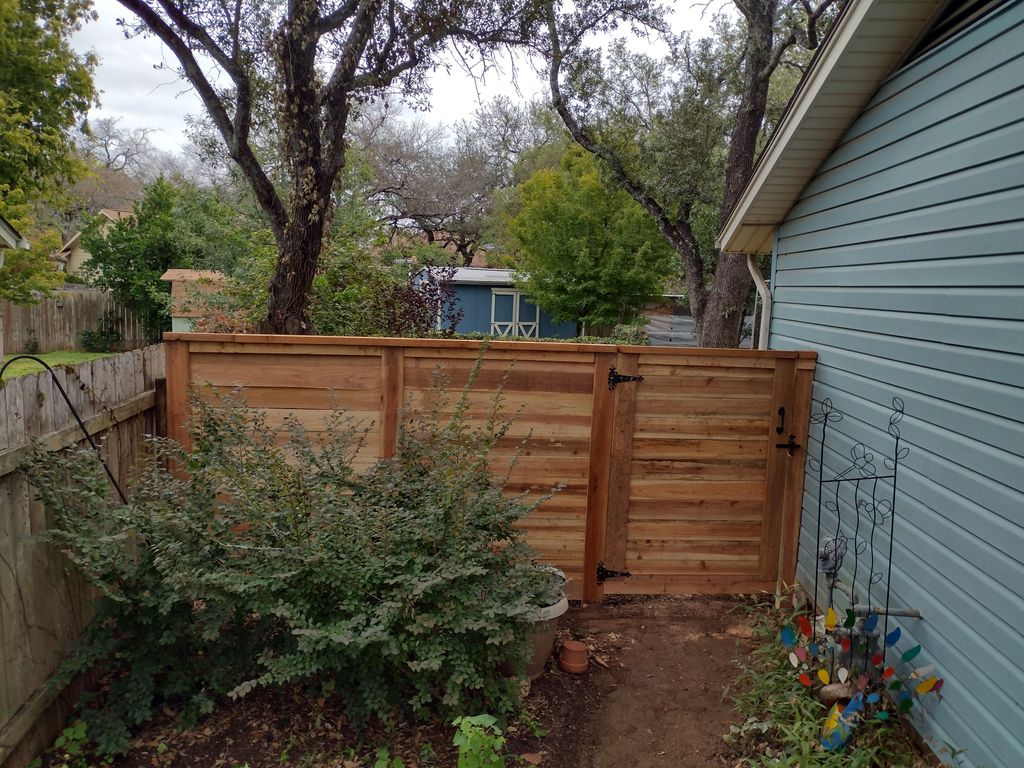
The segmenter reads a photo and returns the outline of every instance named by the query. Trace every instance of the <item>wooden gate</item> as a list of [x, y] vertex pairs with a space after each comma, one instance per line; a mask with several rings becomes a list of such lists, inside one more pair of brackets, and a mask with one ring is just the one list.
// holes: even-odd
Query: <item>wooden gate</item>
[[734, 593], [776, 590], [778, 580], [793, 582], [802, 488], [802, 474], [814, 356], [785, 357], [709, 350], [668, 353], [652, 350], [648, 352], [619, 352], [615, 357], [616, 374], [643, 379], [622, 381], [605, 395], [610, 411], [607, 502], [598, 501], [589, 547], [604, 568], [587, 587], [586, 593], [598, 599], [603, 593]]
[[[605, 593], [735, 593], [775, 589], [779, 581], [793, 581], [814, 353], [805, 352], [685, 349], [626, 346], [494, 341], [485, 352], [485, 367], [475, 386], [467, 418], [484, 422], [493, 393], [501, 386], [506, 413], [516, 414], [510, 431], [493, 455], [495, 472], [506, 474], [512, 454], [519, 456], [505, 487], [512, 493], [546, 494], [557, 484], [563, 488], [522, 522], [527, 538], [545, 560], [562, 567], [572, 579], [570, 595], [598, 601]], [[260, 410], [268, 424], [283, 425], [290, 414], [315, 432], [331, 408], [342, 407], [369, 428], [359, 466], [393, 453], [401, 408], [428, 406], [436, 371], [441, 369], [455, 389], [462, 386], [480, 353], [480, 344], [471, 341], [193, 334], [167, 334], [168, 430], [187, 446], [188, 387], [213, 400], [242, 386], [249, 407]], [[619, 376], [643, 376], [643, 381], [609, 379], [613, 368]]]

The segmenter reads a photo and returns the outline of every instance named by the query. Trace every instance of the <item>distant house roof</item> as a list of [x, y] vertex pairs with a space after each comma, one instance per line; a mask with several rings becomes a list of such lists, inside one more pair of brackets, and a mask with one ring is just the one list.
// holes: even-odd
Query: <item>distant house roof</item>
[[715, 244], [724, 252], [771, 253], [774, 228], [784, 219], [802, 192], [883, 81], [889, 76], [914, 49], [943, 9], [952, 6], [945, 0], [850, 0], [825, 42], [821, 45], [759, 161], [745, 189], [718, 236]]
[[30, 246], [28, 242], [20, 234], [7, 220], [0, 216], [0, 248], [18, 249], [27, 250]]
[[[452, 278], [453, 284], [472, 285], [513, 286], [513, 270], [490, 268], [461, 267], [456, 269]], [[426, 267], [425, 271], [435, 272], [445, 268], [435, 267]]]
[[103, 216], [114, 222], [129, 218], [133, 216], [133, 211], [129, 210], [124, 210], [105, 208], [103, 208], [98, 211], [98, 215]]

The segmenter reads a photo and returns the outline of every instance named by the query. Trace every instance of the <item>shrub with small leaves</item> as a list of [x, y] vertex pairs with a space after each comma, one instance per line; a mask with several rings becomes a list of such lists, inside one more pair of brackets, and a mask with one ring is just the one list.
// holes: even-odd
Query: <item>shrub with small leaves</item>
[[105, 478], [91, 453], [33, 454], [25, 470], [56, 521], [48, 536], [101, 593], [95, 617], [61, 671], [65, 678], [95, 667], [105, 671], [106, 687], [84, 701], [83, 717], [102, 754], [127, 750], [133, 730], [166, 704], [180, 708], [191, 721], [210, 711], [218, 695], [242, 696], [258, 686], [311, 681], [340, 693], [350, 718], [357, 723], [373, 716], [450, 714], [485, 708], [501, 713], [514, 708], [516, 684], [497, 671], [505, 665], [522, 666], [527, 650], [525, 640], [535, 606], [552, 599], [550, 579], [532, 564], [533, 554], [513, 524], [533, 508], [523, 497], [508, 497], [488, 469], [488, 454], [508, 429], [499, 417], [499, 397], [487, 422], [471, 422], [466, 416], [471, 382], [454, 403], [439, 389], [434, 411], [405, 421], [395, 455], [357, 474], [355, 463], [365, 430], [338, 412], [316, 433], [292, 419], [285, 425], [286, 439], [256, 412], [220, 400], [216, 407], [197, 401], [191, 454], [167, 440], [153, 439], [127, 506], [111, 501]]

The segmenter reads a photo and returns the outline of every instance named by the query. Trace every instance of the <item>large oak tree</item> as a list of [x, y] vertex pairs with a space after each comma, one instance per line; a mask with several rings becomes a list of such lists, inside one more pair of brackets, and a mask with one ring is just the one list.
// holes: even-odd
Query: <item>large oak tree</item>
[[[445, 49], [456, 48], [462, 56], [487, 56], [503, 46], [519, 44], [535, 35], [538, 17], [532, 0], [200, 0], [118, 0], [137, 20], [135, 31], [153, 33], [173, 52], [180, 65], [180, 74], [192, 84], [268, 220], [279, 248], [279, 259], [269, 286], [268, 322], [273, 331], [289, 333], [315, 333], [308, 310], [310, 290], [333, 208], [332, 192], [346, 161], [346, 136], [354, 108], [392, 88], [414, 99], [426, 94], [426, 75]], [[259, 107], [268, 93], [274, 97], [266, 118], [276, 122], [280, 157], [287, 169], [287, 194], [276, 187], [252, 145], [254, 121], [265, 118]]]
[[[743, 254], [714, 253], [713, 234], [724, 222], [752, 175], [756, 154], [771, 121], [772, 83], [798, 68], [820, 41], [823, 28], [833, 19], [842, 0], [733, 0], [739, 22], [720, 17], [713, 36], [703, 40], [672, 39], [649, 0], [578, 0], [570, 12], [560, 11], [558, 2], [547, 2], [548, 36], [544, 50], [553, 105], [576, 142], [602, 160], [610, 176], [649, 211], [680, 257], [701, 345], [711, 347], [737, 346], [751, 282]], [[606, 33], [623, 22], [665, 35], [671, 50], [662, 60], [631, 51], [621, 42], [604, 52], [592, 43], [593, 33]]]

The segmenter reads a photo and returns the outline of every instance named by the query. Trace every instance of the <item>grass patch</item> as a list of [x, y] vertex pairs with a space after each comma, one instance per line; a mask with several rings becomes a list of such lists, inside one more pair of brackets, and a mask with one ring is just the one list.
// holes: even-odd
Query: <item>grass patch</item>
[[[114, 353], [99, 353], [64, 351], [56, 351], [35, 355], [53, 367], [60, 365], [71, 365], [89, 361], [109, 356]], [[18, 360], [10, 365], [2, 376], [4, 380], [26, 375], [42, 372], [44, 369], [36, 362], [29, 360]], [[4, 362], [18, 355], [8, 355], [3, 358]]]
[[885, 722], [869, 719], [859, 722], [849, 747], [845, 751], [827, 752], [820, 744], [822, 727], [827, 711], [824, 705], [800, 685], [778, 638], [781, 625], [792, 620], [792, 616], [776, 610], [769, 603], [756, 606], [751, 612], [751, 621], [754, 626], [754, 649], [742, 664], [742, 672], [732, 690], [741, 724], [733, 726], [725, 738], [738, 765], [769, 768], [795, 767], [806, 768], [925, 768], [934, 764], [921, 754], [906, 725], [897, 718]]

